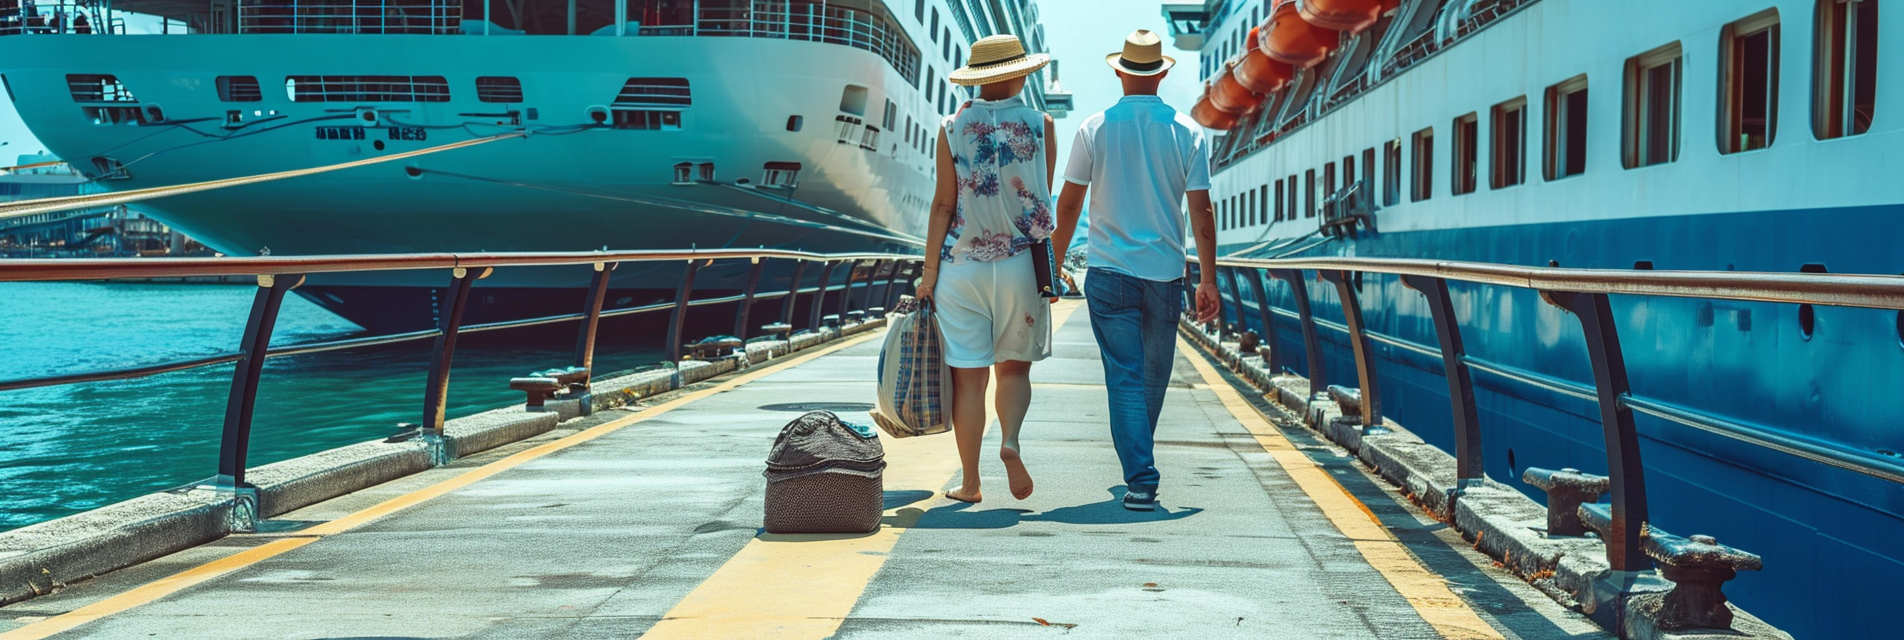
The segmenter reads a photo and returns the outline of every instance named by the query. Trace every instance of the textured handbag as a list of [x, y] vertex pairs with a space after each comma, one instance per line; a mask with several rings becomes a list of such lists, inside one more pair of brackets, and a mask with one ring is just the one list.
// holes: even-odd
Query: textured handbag
[[1042, 298], [1055, 298], [1060, 296], [1061, 292], [1058, 285], [1057, 263], [1053, 256], [1054, 247], [1049, 237], [1032, 243], [1030, 249], [1034, 265], [1034, 273], [1038, 296]]

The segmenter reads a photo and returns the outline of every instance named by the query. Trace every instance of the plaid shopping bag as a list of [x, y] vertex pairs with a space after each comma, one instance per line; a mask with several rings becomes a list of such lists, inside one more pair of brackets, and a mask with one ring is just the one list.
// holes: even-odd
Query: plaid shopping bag
[[951, 430], [949, 411], [952, 398], [951, 374], [943, 355], [943, 343], [930, 300], [921, 301], [907, 296], [888, 317], [888, 333], [879, 359], [877, 407], [871, 414], [876, 424], [894, 438], [942, 433]]

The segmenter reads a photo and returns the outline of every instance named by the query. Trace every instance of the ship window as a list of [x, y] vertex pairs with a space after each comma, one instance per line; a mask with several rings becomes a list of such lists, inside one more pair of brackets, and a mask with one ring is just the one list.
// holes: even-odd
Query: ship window
[[1525, 165], [1526, 99], [1522, 97], [1494, 106], [1492, 112], [1490, 187], [1496, 190], [1525, 183]]
[[67, 79], [71, 95], [75, 102], [137, 102], [137, 100], [125, 85], [112, 75], [100, 74], [67, 74]]
[[1285, 202], [1285, 181], [1278, 179], [1275, 183], [1273, 222], [1278, 222], [1284, 220]]
[[1306, 204], [1304, 217], [1315, 217], [1318, 204], [1316, 192], [1317, 188], [1316, 169], [1310, 169], [1305, 172], [1306, 194]]
[[1771, 9], [1726, 26], [1721, 32], [1720, 116], [1719, 147], [1723, 154], [1770, 147], [1776, 132], [1779, 52], [1779, 25], [1777, 9]]
[[286, 88], [289, 99], [294, 102], [447, 102], [451, 98], [446, 78], [439, 76], [326, 76], [302, 75], [286, 77]]
[[1256, 224], [1268, 224], [1270, 215], [1268, 209], [1270, 205], [1269, 194], [1270, 187], [1267, 185], [1261, 185], [1258, 191], [1257, 198], [1258, 204]]
[[1878, 0], [1847, 2], [1843, 0], [1818, 0], [1814, 82], [1814, 133], [1820, 140], [1862, 134], [1869, 130], [1874, 116], [1875, 86], [1877, 80]]
[[1400, 203], [1401, 177], [1401, 162], [1402, 158], [1401, 143], [1399, 139], [1385, 142], [1383, 146], [1384, 165], [1383, 178], [1383, 205], [1388, 206], [1394, 206]]
[[1583, 173], [1586, 167], [1588, 112], [1588, 90], [1587, 77], [1583, 75], [1555, 85], [1546, 90], [1546, 119], [1543, 169], [1547, 180], [1555, 180]]
[[1679, 147], [1681, 64], [1681, 47], [1677, 42], [1665, 47], [1628, 59], [1626, 63], [1626, 91], [1623, 145], [1623, 164], [1628, 169], [1667, 163], [1676, 160]]
[[94, 125], [113, 125], [125, 123], [141, 123], [145, 121], [144, 111], [136, 106], [89, 106], [81, 108]]
[[939, 35], [941, 22], [938, 10], [935, 6], [931, 12], [931, 19], [929, 32], [936, 45], [939, 41]]
[[476, 88], [479, 101], [487, 103], [519, 103], [523, 101], [523, 93], [520, 80], [514, 77], [484, 76], [476, 78]]
[[849, 85], [844, 88], [839, 109], [840, 111], [858, 116], [864, 116], [866, 112], [868, 99], [868, 90], [865, 86]]
[[1451, 185], [1453, 195], [1462, 195], [1472, 193], [1476, 188], [1478, 137], [1478, 114], [1471, 113], [1456, 118], [1453, 122], [1453, 132]]
[[262, 94], [260, 86], [255, 76], [218, 76], [215, 81], [220, 100], [224, 102], [257, 102], [262, 100]]
[[679, 130], [681, 126], [681, 115], [680, 111], [665, 110], [615, 109], [611, 112], [613, 116], [613, 128], [628, 130]]
[[1375, 192], [1376, 154], [1375, 148], [1368, 148], [1363, 151], [1362, 171], [1359, 183], [1358, 198], [1365, 196], [1372, 200]]
[[682, 107], [689, 107], [692, 103], [690, 83], [684, 78], [629, 78], [615, 100], [615, 105], [648, 105]]
[[802, 130], [804, 121], [803, 116], [797, 115], [791, 115], [787, 121], [786, 130], [792, 132], [798, 132]]
[[1411, 160], [1412, 174], [1411, 202], [1425, 201], [1431, 198], [1432, 194], [1433, 130], [1430, 128], [1419, 131], [1414, 134]]
[[761, 185], [765, 187], [780, 188], [792, 188], [797, 186], [798, 175], [802, 168], [801, 162], [767, 162], [764, 166], [764, 173]]
[[1341, 182], [1343, 189], [1347, 189], [1351, 187], [1355, 186], [1356, 172], [1356, 158], [1352, 155], [1343, 157], [1342, 163]]
[[1316, 203], [1318, 209], [1325, 213], [1328, 207], [1328, 201], [1336, 194], [1337, 186], [1336, 163], [1326, 163], [1323, 170], [1322, 181], [1321, 200]]
[[925, 19], [925, 0], [916, 0], [915, 7], [915, 17], [923, 23]]
[[897, 117], [897, 105], [890, 100], [886, 100], [882, 124], [883, 129], [891, 130], [895, 128]]
[[714, 163], [710, 162], [698, 163], [697, 167], [700, 181], [710, 183], [715, 182], [716, 178], [716, 168]]
[[687, 162], [682, 162], [674, 165], [673, 169], [673, 178], [672, 183], [676, 185], [683, 185], [692, 184], [693, 163]]

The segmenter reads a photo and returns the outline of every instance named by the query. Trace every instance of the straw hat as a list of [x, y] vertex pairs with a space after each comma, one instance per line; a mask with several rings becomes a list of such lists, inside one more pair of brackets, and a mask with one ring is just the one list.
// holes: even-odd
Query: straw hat
[[1137, 30], [1128, 36], [1122, 51], [1108, 55], [1105, 61], [1113, 68], [1128, 74], [1138, 76], [1151, 76], [1163, 73], [1175, 65], [1175, 59], [1162, 54], [1162, 39], [1149, 30]]
[[956, 85], [971, 86], [996, 83], [1028, 75], [1045, 67], [1051, 58], [1045, 54], [1027, 54], [1019, 38], [1011, 35], [994, 35], [982, 39], [972, 45], [967, 65], [948, 74], [947, 79]]

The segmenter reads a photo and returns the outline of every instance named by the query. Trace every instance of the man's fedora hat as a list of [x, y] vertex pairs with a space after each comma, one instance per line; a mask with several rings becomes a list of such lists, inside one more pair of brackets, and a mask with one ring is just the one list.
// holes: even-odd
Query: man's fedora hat
[[1149, 30], [1137, 30], [1128, 36], [1122, 52], [1108, 55], [1105, 60], [1110, 66], [1127, 74], [1139, 76], [1151, 76], [1163, 73], [1175, 65], [1175, 59], [1162, 54], [1162, 41], [1159, 36]]
[[996, 83], [1028, 75], [1045, 67], [1051, 58], [1045, 54], [1028, 54], [1018, 37], [1010, 35], [994, 35], [982, 39], [972, 45], [969, 61], [967, 65], [948, 74], [947, 79], [954, 84], [968, 86]]

